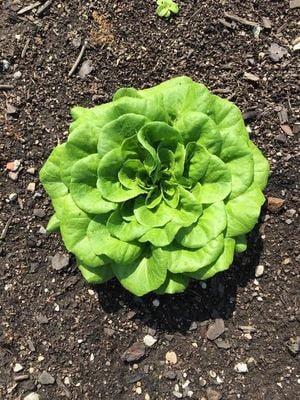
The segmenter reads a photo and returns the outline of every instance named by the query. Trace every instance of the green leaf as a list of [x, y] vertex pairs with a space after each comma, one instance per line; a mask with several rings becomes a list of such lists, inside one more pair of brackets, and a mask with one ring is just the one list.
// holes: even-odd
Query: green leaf
[[260, 212], [261, 207], [264, 203], [265, 199], [260, 189], [254, 186], [252, 186], [245, 192], [239, 196], [233, 199], [228, 201], [226, 205], [227, 221], [227, 232], [226, 236], [234, 237], [240, 235], [245, 234], [251, 231], [257, 222]]
[[59, 216], [60, 222], [60, 230], [65, 245], [69, 252], [71, 252], [86, 265], [92, 267], [96, 267], [104, 265], [108, 259], [99, 256], [94, 252], [89, 238], [87, 232], [91, 221], [90, 217], [76, 206], [70, 195], [55, 200], [54, 206], [64, 210]]
[[269, 168], [269, 164], [267, 160], [253, 142], [249, 141], [249, 146], [252, 152], [252, 154], [254, 162], [254, 184], [255, 184], [262, 190], [266, 187], [269, 175], [270, 170]]
[[223, 202], [217, 202], [212, 204], [202, 211], [203, 213], [196, 223], [191, 226], [187, 228], [182, 228], [176, 236], [176, 241], [183, 246], [188, 248], [192, 248], [196, 249], [204, 246], [210, 241], [215, 238], [223, 232], [226, 228], [226, 224], [227, 222], [226, 217], [225, 206]]
[[99, 216], [94, 218], [91, 222], [88, 227], [87, 235], [90, 241], [92, 249], [97, 255], [101, 256], [105, 256], [114, 262], [122, 264], [130, 263], [137, 259], [142, 253], [142, 247], [138, 244], [125, 242], [115, 238], [111, 236], [108, 227], [106, 226], [106, 222], [105, 218]]
[[211, 154], [218, 155], [221, 149], [222, 143], [222, 139], [217, 127], [214, 121], [205, 114], [200, 112], [192, 112], [188, 111], [176, 120], [174, 124], [174, 128], [179, 131], [182, 135], [185, 144], [192, 142], [196, 142], [201, 145], [205, 147]]
[[134, 214], [137, 220], [141, 225], [152, 228], [153, 227], [160, 227], [165, 225], [172, 219], [172, 215], [170, 211], [171, 209], [166, 205], [164, 201], [161, 201], [156, 207], [152, 208], [148, 208], [145, 204], [145, 197], [140, 196], [135, 200], [134, 210]]
[[106, 225], [111, 235], [125, 242], [131, 242], [139, 238], [150, 229], [150, 228], [143, 225], [139, 224], [135, 218], [128, 222], [124, 218], [123, 210], [118, 209], [110, 215]]
[[217, 156], [211, 155], [209, 159], [209, 163], [204, 176], [200, 179], [201, 185], [197, 194], [197, 195], [201, 203], [208, 204], [222, 200], [226, 198], [230, 192], [232, 187], [231, 180], [231, 175], [229, 170], [225, 163], [222, 162]]
[[242, 114], [238, 107], [231, 102], [227, 100], [214, 95], [212, 97], [213, 102], [210, 108], [209, 114], [216, 124], [223, 138], [230, 133], [238, 136], [242, 135], [246, 141], [249, 139], [248, 136], [247, 130], [246, 130]]
[[55, 198], [63, 196], [68, 193], [68, 189], [66, 185], [62, 181], [60, 170], [61, 158], [64, 152], [65, 145], [57, 145], [51, 153], [47, 161], [42, 168], [39, 175], [42, 183], [46, 191], [51, 198]]
[[62, 179], [66, 186], [69, 186], [71, 179], [71, 170], [73, 166], [78, 160], [91, 154], [97, 153], [97, 145], [100, 132], [104, 125], [116, 118], [116, 115], [112, 103], [108, 103], [93, 108], [84, 113], [77, 119], [72, 124], [70, 128], [70, 134], [65, 145], [65, 150], [62, 155], [61, 160], [61, 167], [60, 167]]
[[210, 161], [210, 153], [206, 150], [204, 146], [194, 143], [190, 143], [187, 147], [187, 154], [188, 158], [186, 161], [186, 166], [188, 178], [192, 180], [196, 183], [204, 176], [207, 171]]
[[91, 284], [102, 284], [108, 281], [114, 277], [114, 275], [110, 266], [106, 265], [94, 268], [81, 264], [79, 260], [77, 260], [78, 262], [78, 267], [86, 281]]
[[98, 154], [93, 154], [81, 159], [75, 163], [71, 171], [71, 177], [70, 192], [73, 199], [79, 208], [87, 213], [98, 214], [106, 213], [117, 208], [116, 204], [103, 199], [100, 192], [97, 187], [97, 171], [100, 160]]
[[182, 274], [174, 274], [168, 271], [166, 280], [165, 281], [162, 286], [160, 286], [156, 291], [155, 289], [155, 293], [162, 295], [163, 294], [172, 294], [184, 292], [188, 285], [190, 280], [190, 278]]
[[123, 202], [132, 198], [136, 197], [140, 194], [145, 192], [145, 190], [137, 186], [135, 189], [128, 189], [121, 184], [119, 180], [119, 173], [127, 157], [126, 153], [122, 152], [120, 148], [118, 148], [111, 151], [107, 154], [103, 156], [99, 163], [98, 170], [98, 175], [97, 186], [103, 198], [109, 201], [114, 202]]
[[148, 178], [147, 172], [143, 164], [140, 160], [134, 159], [130, 159], [125, 161], [119, 171], [118, 176], [120, 182], [125, 188], [134, 190], [138, 188], [142, 188], [146, 186], [143, 181]]
[[211, 106], [212, 96], [204, 85], [194, 82], [189, 77], [182, 76], [166, 81], [155, 87], [141, 91], [142, 95], [148, 98], [152, 98], [158, 95], [163, 98], [164, 107], [170, 118], [173, 122], [183, 114], [186, 112], [192, 112], [194, 111], [206, 113]]
[[49, 232], [58, 232], [60, 229], [60, 222], [55, 212], [51, 217], [47, 225], [46, 230]]
[[167, 269], [173, 273], [181, 273], [194, 272], [201, 268], [205, 267], [215, 261], [221, 253], [223, 249], [224, 243], [224, 238], [223, 233], [216, 238], [212, 240], [203, 247], [199, 249], [187, 249], [177, 246], [173, 244], [167, 247], [162, 248], [161, 250], [166, 257], [167, 261]]
[[99, 137], [97, 147], [98, 154], [102, 157], [103, 156], [112, 150], [121, 146], [122, 143], [125, 139], [137, 134], [137, 133], [149, 120], [145, 117], [141, 115], [131, 114], [125, 114], [105, 125], [104, 126], [99, 133]]
[[205, 280], [210, 278], [216, 274], [229, 268], [233, 261], [234, 256], [235, 242], [232, 238], [225, 238], [224, 241], [224, 246], [223, 251], [216, 261], [209, 265], [191, 274], [187, 274], [192, 278], [200, 280]]
[[171, 221], [164, 226], [165, 227], [159, 228], [160, 227], [149, 229], [144, 235], [139, 238], [139, 242], [149, 242], [153, 245], [157, 247], [163, 247], [169, 245], [174, 239], [177, 233], [181, 226]]
[[133, 88], [130, 87], [126, 88], [121, 88], [117, 90], [113, 96], [113, 101], [115, 101], [122, 97], [127, 97], [142, 98], [138, 90], [137, 90]]
[[234, 237], [236, 243], [235, 244], [235, 252], [240, 253], [244, 252], [247, 248], [247, 239], [246, 235], [241, 235]]
[[144, 257], [129, 265], [117, 264], [113, 264], [112, 268], [114, 273], [122, 285], [128, 290], [137, 296], [142, 296], [151, 291], [158, 289], [162, 285], [166, 278], [167, 274], [167, 270], [164, 262], [164, 258], [159, 249], [154, 249], [150, 257]]

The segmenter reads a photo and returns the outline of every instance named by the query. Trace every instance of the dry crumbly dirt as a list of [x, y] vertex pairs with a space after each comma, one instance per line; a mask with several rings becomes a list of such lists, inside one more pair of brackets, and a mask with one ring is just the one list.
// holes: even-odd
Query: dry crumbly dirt
[[[0, 229], [3, 237], [0, 242], [0, 400], [18, 400], [35, 391], [41, 400], [75, 399], [82, 400], [129, 400], [133, 399], [168, 400], [179, 398], [205, 399], [246, 400], [297, 400], [299, 392], [299, 357], [296, 339], [299, 326], [299, 156], [299, 88], [297, 80], [297, 53], [293, 51], [293, 41], [299, 34], [299, 8], [290, 9], [288, 0], [225, 1], [213, 0], [177, 1], [181, 6], [180, 14], [167, 22], [155, 16], [155, 1], [125, 0], [80, 1], [54, 1], [39, 17], [34, 10], [18, 16], [17, 10], [31, 2], [4, 0], [0, 6]], [[204, 83], [213, 91], [234, 101], [243, 111], [252, 131], [251, 136], [270, 160], [272, 172], [266, 194], [284, 199], [284, 205], [278, 213], [263, 212], [260, 224], [250, 237], [248, 251], [237, 258], [230, 270], [211, 279], [205, 288], [193, 284], [185, 294], [160, 297], [158, 308], [153, 295], [138, 299], [127, 293], [114, 281], [98, 288], [89, 287], [78, 274], [73, 260], [59, 272], [51, 268], [51, 256], [64, 250], [58, 234], [47, 235], [43, 230], [53, 210], [39, 182], [37, 172], [57, 142], [65, 140], [70, 119], [69, 108], [76, 104], [91, 106], [110, 100], [115, 90], [122, 86], [147, 87], [182, 73]], [[141, 342], [148, 332], [158, 340], [135, 365], [123, 363], [121, 357], [125, 350], [136, 341]], [[227, 10], [262, 25], [264, 16], [271, 20], [271, 29], [264, 28], [255, 39], [252, 27], [236, 22], [229, 29], [219, 21]], [[206, 338], [207, 327], [217, 316], [225, 321], [225, 331], [221, 337], [229, 345], [227, 351]], [[94, 69], [83, 79], [78, 76], [78, 68], [71, 78], [68, 73], [78, 55], [84, 38], [89, 44], [81, 63], [89, 59]], [[269, 58], [268, 48], [274, 42], [286, 49], [287, 53], [276, 63]], [[5, 168], [7, 161], [22, 160], [16, 180], [12, 180]], [[56, 382], [47, 385], [39, 383], [42, 371], [48, 371]], [[166, 365], [165, 354], [173, 350], [178, 357], [175, 365]], [[248, 373], [240, 374], [233, 369], [238, 362], [248, 363]], [[263, 276], [255, 280], [255, 269], [258, 264], [265, 266]], [[257, 83], [244, 78], [245, 71], [260, 77]], [[256, 328], [251, 334], [239, 328], [246, 325]], [[23, 371], [13, 372], [17, 362], [22, 365]], [[29, 183], [35, 183], [34, 193], [27, 189]], [[3, 89], [2, 84], [12, 85], [12, 89]], [[9, 61], [7, 70], [2, 60]]]

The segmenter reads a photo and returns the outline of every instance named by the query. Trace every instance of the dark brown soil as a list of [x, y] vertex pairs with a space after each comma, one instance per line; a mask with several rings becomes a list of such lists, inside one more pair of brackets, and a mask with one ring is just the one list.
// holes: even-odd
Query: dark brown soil
[[[293, 49], [293, 42], [299, 33], [297, 22], [300, 8], [289, 9], [289, 1], [275, 0], [228, 1], [212, 0], [180, 1], [181, 13], [167, 22], [155, 16], [155, 2], [150, 0], [54, 1], [39, 17], [34, 10], [18, 16], [17, 10], [31, 2], [4, 0], [0, 9], [0, 168], [0, 301], [0, 400], [20, 400], [35, 391], [41, 400], [71, 399], [104, 400], [150, 399], [166, 400], [184, 397], [196, 399], [255, 400], [297, 400], [300, 380], [296, 338], [299, 325], [299, 235], [297, 222], [299, 201], [299, 163], [297, 145], [299, 130], [299, 93], [297, 83], [297, 53]], [[58, 235], [46, 235], [43, 230], [52, 211], [49, 202], [38, 180], [38, 170], [57, 142], [65, 139], [70, 120], [69, 109], [74, 104], [89, 106], [110, 100], [115, 90], [122, 86], [147, 87], [182, 73], [206, 84], [213, 91], [231, 99], [243, 110], [252, 130], [252, 137], [271, 162], [272, 172], [266, 194], [284, 199], [284, 206], [275, 214], [265, 211], [260, 225], [251, 236], [248, 252], [237, 259], [231, 270], [209, 281], [206, 289], [195, 284], [183, 295], [161, 297], [157, 308], [153, 303], [155, 296], [136, 299], [114, 282], [93, 289], [84, 283], [71, 259], [69, 266], [58, 272], [51, 267], [51, 257], [63, 248]], [[148, 332], [158, 340], [135, 365], [124, 363], [121, 356], [133, 342], [142, 342]], [[272, 29], [264, 28], [255, 39], [252, 27], [236, 22], [228, 29], [219, 20], [226, 10], [263, 25], [263, 17], [269, 17]], [[71, 78], [67, 75], [80, 50], [79, 40], [87, 39], [89, 44], [81, 63], [90, 59], [94, 69], [84, 80], [78, 76], [78, 68]], [[224, 319], [225, 329], [220, 342], [206, 339], [207, 326], [218, 317]], [[271, 60], [267, 50], [273, 42], [287, 49], [287, 53], [277, 63]], [[15, 160], [22, 160], [17, 176], [9, 176], [6, 163]], [[40, 384], [38, 379], [43, 371], [48, 371], [56, 381], [51, 385]], [[166, 365], [165, 356], [168, 351], [175, 351], [178, 360], [175, 365]], [[234, 368], [240, 361], [248, 365], [248, 373], [237, 373]], [[258, 264], [265, 266], [263, 276], [255, 280], [255, 269]], [[261, 78], [257, 83], [244, 78], [245, 71]], [[239, 327], [246, 325], [256, 328], [251, 334]], [[33, 181], [36, 185], [33, 193], [26, 188]], [[17, 363], [23, 366], [23, 371], [14, 372]], [[2, 88], [4, 84], [11, 85], [11, 89]], [[214, 397], [210, 388], [218, 392]]]

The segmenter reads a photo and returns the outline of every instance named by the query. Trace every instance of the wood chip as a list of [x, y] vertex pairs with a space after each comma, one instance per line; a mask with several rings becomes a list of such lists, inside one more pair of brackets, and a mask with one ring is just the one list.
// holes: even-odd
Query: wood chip
[[42, 3], [39, 1], [36, 2], [32, 4], [29, 4], [29, 5], [22, 8], [16, 13], [19, 15], [21, 15], [26, 13], [32, 10], [40, 5]]
[[256, 27], [260, 24], [257, 23], [240, 17], [235, 14], [227, 12], [224, 12], [225, 17], [232, 20], [240, 23], [247, 26]]
[[0, 236], [0, 240], [4, 240], [7, 234], [7, 232], [12, 221], [13, 217], [11, 215], [7, 221], [2, 231]]
[[38, 16], [42, 14], [46, 9], [50, 7], [50, 6], [53, 1], [54, 0], [47, 0], [37, 11], [36, 15]]
[[280, 122], [281, 125], [287, 123], [289, 121], [288, 118], [288, 114], [287, 110], [283, 105], [279, 111], [278, 110], [278, 115]]
[[24, 47], [21, 54], [21, 55], [22, 60], [25, 56], [30, 43], [30, 38], [27, 38], [26, 42], [25, 43]]
[[5, 84], [0, 84], [0, 90], [9, 90], [14, 88], [14, 87], [13, 85]]
[[293, 132], [290, 126], [286, 124], [284, 124], [280, 126], [283, 132], [289, 136], [293, 136]]
[[226, 19], [220, 18], [219, 21], [221, 24], [227, 28], [231, 29], [232, 28], [233, 28], [232, 24], [225, 20]]
[[247, 80], [254, 82], [257, 82], [261, 79], [258, 76], [251, 73], [245, 72], [244, 74], [244, 78]]

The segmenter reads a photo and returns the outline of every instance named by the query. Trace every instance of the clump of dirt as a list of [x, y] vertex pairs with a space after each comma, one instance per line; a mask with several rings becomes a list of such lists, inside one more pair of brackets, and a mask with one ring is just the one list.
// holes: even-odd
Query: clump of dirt
[[112, 32], [112, 27], [110, 21], [104, 15], [97, 12], [98, 11], [93, 11], [92, 16], [94, 23], [97, 26], [91, 30], [89, 35], [91, 43], [97, 46], [104, 44], [111, 44], [114, 40], [114, 36]]

